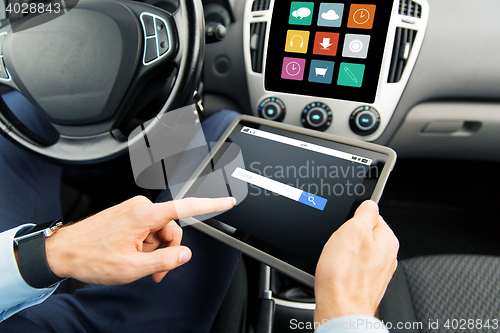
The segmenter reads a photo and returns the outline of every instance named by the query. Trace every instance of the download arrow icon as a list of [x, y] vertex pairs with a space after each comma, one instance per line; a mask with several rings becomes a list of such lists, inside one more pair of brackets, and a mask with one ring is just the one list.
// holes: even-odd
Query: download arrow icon
[[332, 44], [330, 42], [330, 38], [323, 38], [323, 42], [321, 43], [320, 44], [324, 50], [328, 50], [328, 49]]

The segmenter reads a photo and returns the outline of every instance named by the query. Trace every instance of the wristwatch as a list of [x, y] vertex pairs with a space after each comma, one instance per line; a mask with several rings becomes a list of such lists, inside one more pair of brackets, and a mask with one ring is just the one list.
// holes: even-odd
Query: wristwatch
[[18, 267], [21, 275], [27, 284], [34, 288], [48, 288], [65, 279], [57, 276], [52, 272], [47, 262], [45, 246], [45, 238], [50, 237], [60, 229], [63, 225], [62, 221], [59, 218], [58, 220], [41, 224], [25, 229], [16, 235], [14, 239], [14, 247], [18, 253]]

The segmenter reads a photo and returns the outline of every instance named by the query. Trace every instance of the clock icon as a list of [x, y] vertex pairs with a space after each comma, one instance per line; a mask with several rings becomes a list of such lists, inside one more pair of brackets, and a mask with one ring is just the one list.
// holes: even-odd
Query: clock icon
[[351, 5], [348, 23], [347, 27], [357, 29], [372, 29], [376, 10], [376, 5], [360, 4]]
[[291, 76], [296, 76], [301, 72], [301, 68], [300, 64], [294, 61], [293, 61], [289, 63], [288, 64], [286, 67], [286, 72]]
[[360, 24], [360, 25], [365, 24], [369, 21], [370, 17], [370, 15], [369, 11], [363, 8], [359, 9], [353, 14], [353, 19], [355, 23]]

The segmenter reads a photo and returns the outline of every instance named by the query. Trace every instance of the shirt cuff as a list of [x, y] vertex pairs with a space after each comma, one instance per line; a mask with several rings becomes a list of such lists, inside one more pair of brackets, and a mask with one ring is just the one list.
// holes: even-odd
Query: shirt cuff
[[2, 277], [0, 280], [0, 322], [6, 319], [16, 313], [28, 307], [41, 303], [53, 293], [59, 284], [57, 284], [51, 288], [47, 288], [39, 289], [33, 288], [26, 283], [20, 274], [14, 252], [13, 240], [18, 232], [25, 228], [34, 224], [26, 224], [16, 228], [0, 233], [0, 272], [2, 272]]
[[350, 315], [336, 318], [328, 321], [323, 322], [321, 326], [314, 333], [387, 333], [389, 332], [385, 326], [382, 321], [374, 317], [367, 316], [363, 315]]

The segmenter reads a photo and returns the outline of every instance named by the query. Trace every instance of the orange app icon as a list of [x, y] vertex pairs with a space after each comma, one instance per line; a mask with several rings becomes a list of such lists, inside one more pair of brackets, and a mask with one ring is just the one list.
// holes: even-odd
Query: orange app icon
[[313, 54], [320, 55], [332, 56], [336, 56], [337, 52], [339, 36], [339, 33], [316, 32], [314, 45]]
[[349, 28], [368, 29], [372, 29], [376, 9], [376, 5], [358, 4], [352, 4], [350, 8], [350, 12], [347, 27]]

